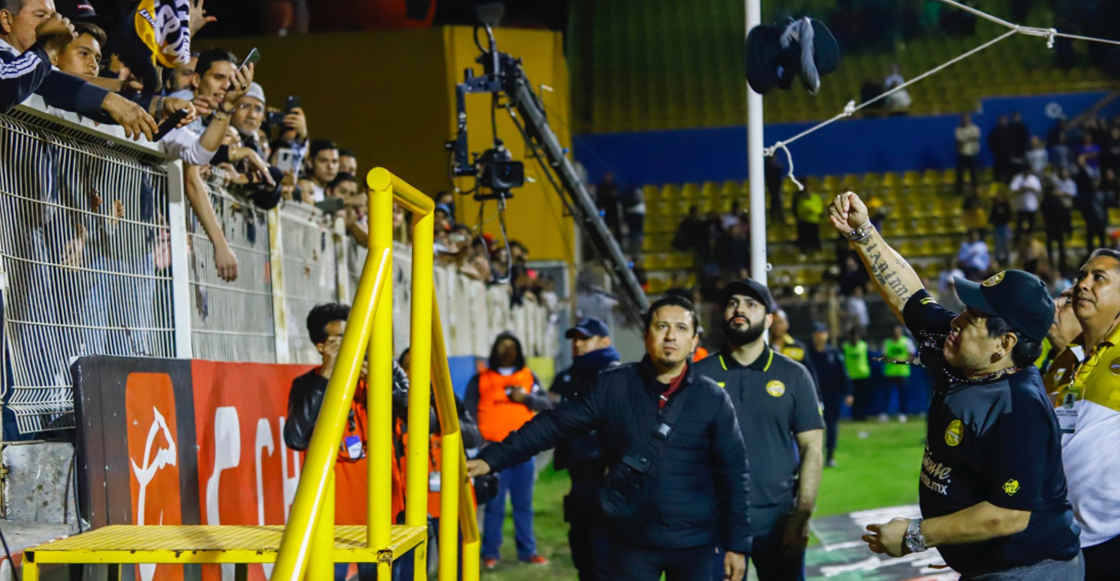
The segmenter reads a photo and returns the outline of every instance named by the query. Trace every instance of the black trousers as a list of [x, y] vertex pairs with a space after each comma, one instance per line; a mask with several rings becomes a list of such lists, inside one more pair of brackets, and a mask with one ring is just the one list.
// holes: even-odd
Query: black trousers
[[578, 572], [580, 581], [607, 581], [611, 578], [609, 574], [609, 567], [611, 552], [611, 542], [610, 533], [600, 507], [598, 483], [594, 481], [586, 481], [574, 478], [571, 490], [564, 500], [564, 512], [565, 520], [570, 526], [568, 537], [573, 563]]
[[1114, 581], [1120, 578], [1120, 535], [1110, 540], [1094, 546], [1082, 549], [1083, 556], [1085, 562], [1085, 581]]
[[856, 421], [862, 421], [866, 419], [869, 412], [872, 396], [872, 387], [870, 379], [861, 379], [857, 380], [852, 380], [853, 392], [853, 398], [852, 419]]
[[825, 408], [823, 414], [826, 425], [825, 441], [826, 453], [826, 461], [832, 461], [838, 440], [838, 426], [841, 416], [844, 399], [844, 394], [837, 396], [832, 396], [826, 395]]
[[821, 246], [820, 229], [820, 225], [812, 222], [797, 221], [797, 228], [798, 236], [797, 245], [801, 252], [807, 254], [814, 251], [820, 250]]
[[664, 572], [666, 581], [711, 581], [712, 560], [716, 550], [712, 545], [686, 549], [674, 549], [638, 547], [621, 543], [617, 539], [612, 548], [610, 579], [617, 581], [659, 581]]
[[962, 193], [963, 177], [966, 170], [970, 174], [970, 183], [972, 188], [975, 192], [979, 184], [977, 176], [977, 170], [978, 162], [976, 156], [968, 156], [957, 154], [955, 191], [958, 195]]
[[1066, 268], [1065, 243], [1065, 232], [1054, 232], [1047, 228], [1046, 235], [1046, 243], [1047, 253], [1051, 266], [1057, 266], [1060, 272], [1064, 272]]

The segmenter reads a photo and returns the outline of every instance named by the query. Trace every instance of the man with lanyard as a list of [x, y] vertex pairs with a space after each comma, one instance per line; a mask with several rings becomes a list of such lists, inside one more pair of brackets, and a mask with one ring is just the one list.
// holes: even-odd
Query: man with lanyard
[[838, 197], [830, 208], [830, 221], [848, 240], [872, 274], [872, 283], [918, 339], [921, 362], [929, 371], [934, 392], [928, 415], [926, 447], [921, 469], [919, 499], [924, 519], [896, 518], [886, 523], [868, 525], [863, 539], [872, 551], [896, 557], [936, 547], [948, 565], [960, 573], [963, 581], [1047, 580], [1070, 581], [1083, 579], [1084, 567], [1062, 466], [1058, 424], [1033, 363], [1054, 317], [1054, 306], [1044, 284], [1035, 276], [1015, 270], [1001, 272], [980, 284], [957, 278], [955, 292], [968, 309], [959, 315], [937, 304], [911, 266], [886, 243], [868, 220], [867, 208], [857, 195], [849, 192]]
[[[804, 579], [805, 548], [809, 537], [809, 520], [815, 505], [823, 464], [823, 420], [814, 382], [805, 367], [770, 348], [762, 337], [775, 319], [775, 306], [766, 286], [750, 279], [729, 283], [724, 290], [724, 333], [729, 345], [695, 365], [697, 373], [714, 380], [727, 391], [735, 408], [751, 467], [752, 486], [750, 516], [754, 539], [752, 558], [760, 581]], [[713, 566], [721, 569], [723, 556], [717, 555]]]
[[[597, 433], [593, 432], [558, 444], [554, 455], [554, 467], [559, 470], [567, 469], [572, 481], [571, 490], [564, 500], [564, 519], [570, 526], [568, 537], [573, 561], [581, 581], [609, 580], [610, 537], [601, 511], [599, 497], [605, 469], [602, 459]], [[593, 389], [600, 372], [619, 365], [620, 355], [612, 344], [608, 326], [599, 318], [584, 318], [564, 334], [572, 343], [573, 364], [558, 374], [549, 392], [555, 403], [577, 399]]]
[[789, 334], [790, 325], [786, 312], [780, 308], [776, 308], [773, 318], [773, 323], [770, 328], [770, 345], [773, 350], [803, 365], [809, 372], [817, 389], [819, 399], [820, 397], [820, 381], [813, 360], [809, 357], [806, 345]]
[[809, 356], [820, 373], [819, 378], [819, 385], [822, 396], [823, 413], [826, 426], [825, 439], [825, 467], [835, 467], [834, 454], [837, 445], [839, 420], [844, 406], [853, 404], [853, 398], [844, 355], [839, 349], [829, 345], [829, 333], [827, 325], [821, 322], [813, 322], [812, 346], [809, 351]]
[[1079, 346], [1073, 346], [1074, 351], [1073, 356], [1065, 358], [1062, 365], [1053, 365], [1057, 359], [1083, 331], [1074, 311], [1073, 298], [1075, 287], [1071, 287], [1064, 291], [1055, 302], [1055, 319], [1047, 336], [1049, 349], [1038, 366], [1043, 375], [1043, 382], [1048, 394], [1056, 398], [1063, 379], [1068, 383], [1073, 367], [1083, 359], [1084, 350]]
[[1079, 273], [1073, 289], [1073, 311], [1083, 331], [1054, 361], [1052, 378], [1058, 391], [1056, 405], [1062, 436], [1062, 455], [1067, 479], [1070, 484], [1069, 497], [1082, 532], [1081, 541], [1085, 559], [1087, 581], [1120, 579], [1120, 490], [1115, 480], [1120, 468], [1120, 251], [1106, 249], [1095, 250]]

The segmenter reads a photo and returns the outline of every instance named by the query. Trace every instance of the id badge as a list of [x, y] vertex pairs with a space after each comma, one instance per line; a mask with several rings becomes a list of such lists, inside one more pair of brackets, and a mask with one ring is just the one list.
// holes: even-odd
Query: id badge
[[440, 472], [436, 471], [430, 471], [429, 474], [429, 492], [441, 492], [441, 476]]
[[362, 458], [362, 444], [359, 436], [348, 436], [343, 439], [350, 459], [355, 460]]
[[1070, 434], [1074, 433], [1077, 423], [1079, 410], [1077, 404], [1078, 391], [1071, 390], [1065, 394], [1062, 404], [1054, 410], [1059, 424], [1060, 432], [1064, 434]]

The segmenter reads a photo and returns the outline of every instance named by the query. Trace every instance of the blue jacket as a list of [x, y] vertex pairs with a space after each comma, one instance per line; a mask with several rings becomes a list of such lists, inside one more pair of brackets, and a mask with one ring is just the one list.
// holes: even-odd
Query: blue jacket
[[34, 47], [20, 55], [7, 41], [0, 40], [0, 113], [4, 112], [26, 100], [34, 93], [41, 95], [49, 106], [78, 113], [100, 122], [113, 122], [110, 118], [102, 112], [101, 106], [108, 92], [77, 77], [53, 69], [47, 54], [41, 47]]

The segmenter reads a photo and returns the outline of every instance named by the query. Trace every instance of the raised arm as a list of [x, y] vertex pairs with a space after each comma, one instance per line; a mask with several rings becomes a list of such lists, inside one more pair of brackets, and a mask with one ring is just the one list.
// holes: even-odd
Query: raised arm
[[885, 241], [869, 220], [867, 207], [855, 193], [848, 192], [836, 197], [829, 210], [829, 217], [831, 222], [849, 241], [850, 246], [855, 250], [870, 273], [872, 282], [879, 293], [883, 297], [899, 319], [902, 320], [902, 310], [911, 296], [924, 288], [920, 278], [910, 265], [891, 247]]

